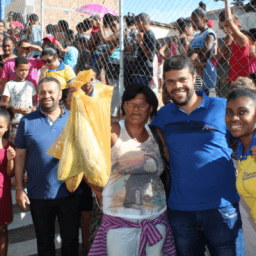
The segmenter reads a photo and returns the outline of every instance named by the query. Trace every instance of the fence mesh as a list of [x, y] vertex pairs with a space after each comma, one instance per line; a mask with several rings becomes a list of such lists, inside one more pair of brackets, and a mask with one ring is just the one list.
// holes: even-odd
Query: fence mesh
[[[208, 0], [203, 3], [182, 0], [170, 2], [166, 0], [160, 1], [155, 0], [143, 1], [130, 0], [122, 2], [124, 20], [119, 20], [120, 4], [119, 0], [108, 0], [89, 2], [77, 0], [73, 1], [52, 0], [12, 0], [5, 8], [5, 16], [7, 23], [6, 32], [13, 36], [15, 43], [22, 39], [27, 38], [31, 43], [44, 47], [51, 44], [59, 48], [60, 52], [60, 57], [66, 64], [71, 66], [76, 74], [80, 71], [93, 66], [97, 75], [97, 80], [116, 87], [112, 102], [112, 115], [117, 117], [121, 94], [119, 76], [123, 76], [124, 88], [133, 83], [142, 83], [150, 86], [156, 94], [161, 93], [164, 88], [163, 73], [163, 61], [171, 56], [180, 54], [187, 55], [192, 59], [197, 71], [196, 90], [204, 89], [210, 96], [226, 97], [231, 89], [230, 76], [233, 81], [240, 76], [247, 76], [254, 79], [255, 67], [255, 61], [254, 31], [248, 31], [256, 26], [256, 14], [253, 2], [243, 1], [236, 1], [229, 3], [235, 15], [235, 22], [247, 38], [246, 50], [239, 46], [240, 56], [234, 60], [239, 66], [230, 62], [232, 41], [237, 40], [228, 35], [218, 17], [225, 7], [225, 2]], [[123, 21], [123, 59], [120, 49], [120, 21]], [[22, 23], [21, 30], [18, 23], [10, 28], [8, 17], [14, 21]], [[28, 56], [40, 58], [40, 51], [35, 50]], [[241, 59], [245, 56], [248, 60], [246, 65]], [[124, 64], [124, 69], [120, 71], [120, 61]], [[247, 44], [250, 44], [250, 53], [245, 53], [248, 49]], [[199, 10], [206, 11], [207, 16], [204, 20], [204, 13]], [[192, 13], [195, 9], [194, 18]], [[8, 16], [11, 11], [13, 15]], [[148, 15], [138, 15], [144, 13]], [[240, 69], [245, 71], [240, 73]]]

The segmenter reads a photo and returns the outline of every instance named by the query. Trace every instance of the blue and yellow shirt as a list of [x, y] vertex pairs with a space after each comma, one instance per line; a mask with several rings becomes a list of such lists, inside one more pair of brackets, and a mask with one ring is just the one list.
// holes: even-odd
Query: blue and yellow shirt
[[253, 217], [255, 222], [256, 222], [256, 161], [255, 159], [252, 155], [251, 147], [256, 145], [256, 132], [255, 132], [249, 148], [247, 152], [243, 154], [244, 147], [242, 143], [237, 147], [237, 157], [239, 161], [238, 164], [239, 173], [237, 177], [236, 184], [237, 190], [251, 209], [251, 213]]
[[57, 79], [60, 83], [61, 84], [61, 88], [62, 90], [65, 89], [70, 88], [70, 87], [69, 83], [73, 80], [75, 79], [76, 75], [73, 69], [69, 66], [64, 64], [64, 63], [61, 59], [60, 61], [60, 66], [58, 69], [48, 70], [46, 73], [46, 77], [53, 77]]

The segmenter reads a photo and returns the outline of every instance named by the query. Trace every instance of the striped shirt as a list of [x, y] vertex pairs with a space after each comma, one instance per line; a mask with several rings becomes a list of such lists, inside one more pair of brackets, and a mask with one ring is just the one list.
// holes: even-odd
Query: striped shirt
[[156, 227], [157, 224], [165, 225], [166, 229], [166, 235], [163, 248], [162, 250], [164, 254], [168, 256], [172, 256], [176, 254], [176, 251], [172, 231], [169, 225], [169, 223], [167, 218], [166, 211], [159, 216], [153, 220], [144, 220], [140, 222], [135, 222], [124, 219], [119, 217], [115, 217], [108, 215], [104, 214], [103, 216], [101, 225], [98, 231], [91, 248], [88, 256], [106, 256], [106, 242], [107, 234], [108, 230], [112, 229], [123, 228], [141, 228], [142, 232], [140, 238], [139, 252], [139, 256], [146, 256], [146, 245], [152, 246], [162, 240], [162, 235]]

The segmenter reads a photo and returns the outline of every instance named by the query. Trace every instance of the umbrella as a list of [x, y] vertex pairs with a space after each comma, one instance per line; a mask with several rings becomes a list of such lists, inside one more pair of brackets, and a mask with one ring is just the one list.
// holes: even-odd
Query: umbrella
[[85, 14], [94, 15], [99, 15], [102, 19], [104, 15], [105, 14], [110, 13], [116, 16], [118, 16], [118, 14], [116, 12], [109, 8], [102, 5], [94, 4], [90, 4], [83, 6], [75, 11], [77, 11]]
[[24, 31], [24, 26], [21, 22], [15, 21], [14, 21], [9, 24], [14, 25], [14, 27], [18, 27], [18, 26], [22, 28]]

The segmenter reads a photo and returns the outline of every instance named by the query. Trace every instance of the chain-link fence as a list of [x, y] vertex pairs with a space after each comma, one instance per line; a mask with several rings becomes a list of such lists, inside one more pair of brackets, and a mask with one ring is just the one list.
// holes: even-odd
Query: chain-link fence
[[[14, 12], [14, 21], [22, 23], [21, 30], [18, 23], [8, 32], [15, 35], [18, 39], [27, 38], [34, 44], [44, 47], [49, 44], [54, 44], [60, 49], [60, 56], [66, 64], [70, 65], [76, 73], [89, 66], [95, 66], [98, 80], [122, 89], [116, 89], [114, 95], [116, 99], [116, 106], [120, 103], [119, 99], [124, 87], [132, 83], [143, 83], [149, 85], [157, 94], [159, 88], [163, 88], [163, 61], [171, 56], [180, 54], [187, 55], [192, 59], [197, 71], [196, 89], [203, 89], [212, 96], [226, 97], [230, 90], [230, 82], [241, 76], [247, 76], [253, 79], [255, 71], [254, 60], [255, 56], [254, 43], [254, 31], [248, 31], [256, 25], [256, 15], [253, 3], [243, 1], [231, 3], [234, 21], [240, 28], [244, 37], [244, 45], [240, 45], [236, 50], [241, 54], [232, 61], [232, 37], [226, 33], [219, 16], [225, 7], [225, 3], [221, 1], [206, 1], [202, 3], [182, 1], [175, 1], [171, 4], [167, 1], [127, 1], [107, 0], [88, 3], [78, 0], [74, 1], [26, 0], [12, 0], [10, 4], [5, 7], [5, 16], [7, 20], [9, 12]], [[117, 107], [112, 108], [112, 115], [117, 115]], [[39, 56], [38, 51], [33, 51], [34, 56]], [[10, 29], [9, 22], [6, 29]], [[119, 33], [121, 26], [123, 32]], [[199, 27], [194, 23], [199, 22]], [[231, 69], [232, 75], [228, 74]], [[144, 13], [148, 15], [138, 15]], [[241, 68], [245, 72], [240, 72]]]

